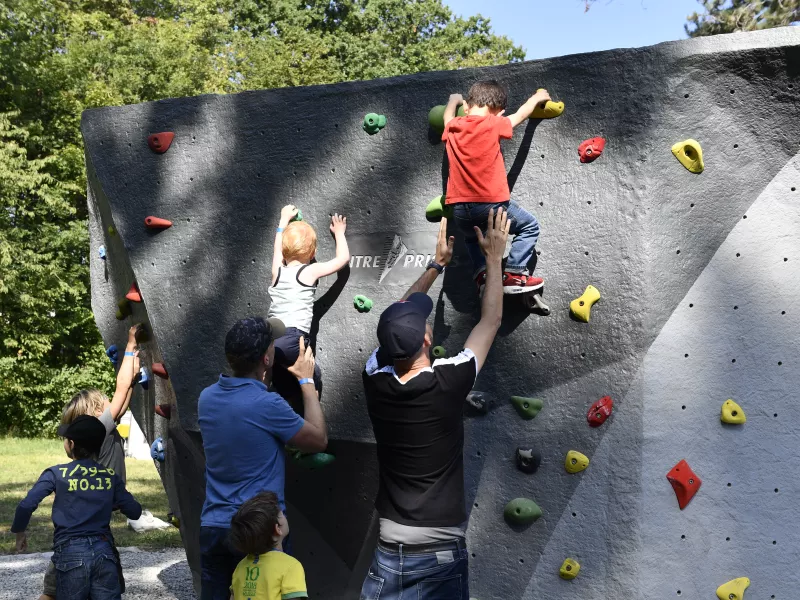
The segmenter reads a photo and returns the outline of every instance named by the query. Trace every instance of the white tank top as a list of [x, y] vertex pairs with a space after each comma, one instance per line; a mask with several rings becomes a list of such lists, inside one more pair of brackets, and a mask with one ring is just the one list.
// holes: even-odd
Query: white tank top
[[299, 275], [308, 265], [291, 266], [293, 267], [281, 266], [275, 283], [269, 290], [271, 301], [269, 312], [269, 318], [279, 318], [287, 328], [292, 327], [302, 330], [306, 334], [310, 332], [313, 316], [313, 310], [314, 298], [317, 286], [316, 282], [312, 285], [305, 285], [299, 281]]

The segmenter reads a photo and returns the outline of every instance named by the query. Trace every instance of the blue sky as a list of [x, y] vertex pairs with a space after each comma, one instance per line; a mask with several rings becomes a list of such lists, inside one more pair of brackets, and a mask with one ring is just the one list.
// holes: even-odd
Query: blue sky
[[490, 19], [495, 33], [509, 36], [515, 43], [525, 48], [528, 60], [615, 48], [646, 46], [669, 40], [686, 39], [683, 27], [687, 16], [696, 11], [701, 12], [701, 5], [695, 0], [597, 0], [585, 14], [583, 0], [461, 0], [444, 0], [454, 13], [464, 16], [480, 14]]

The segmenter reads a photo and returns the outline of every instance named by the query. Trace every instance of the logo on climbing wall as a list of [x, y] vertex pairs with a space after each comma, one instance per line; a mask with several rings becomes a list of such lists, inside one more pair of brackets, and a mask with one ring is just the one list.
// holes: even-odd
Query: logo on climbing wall
[[437, 241], [437, 232], [427, 232], [399, 233], [392, 232], [378, 233], [372, 235], [348, 237], [348, 243], [351, 253], [350, 265], [351, 273], [350, 277], [355, 281], [365, 283], [375, 283], [383, 285], [408, 285], [416, 280], [424, 270], [426, 265], [434, 258], [433, 252]]

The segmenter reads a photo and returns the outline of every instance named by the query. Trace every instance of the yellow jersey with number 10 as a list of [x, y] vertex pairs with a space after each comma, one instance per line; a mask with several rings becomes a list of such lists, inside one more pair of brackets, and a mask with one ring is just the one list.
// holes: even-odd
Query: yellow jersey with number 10
[[239, 563], [233, 574], [231, 590], [234, 600], [288, 600], [308, 597], [302, 564], [296, 559], [280, 551], [274, 550], [258, 556], [249, 555]]

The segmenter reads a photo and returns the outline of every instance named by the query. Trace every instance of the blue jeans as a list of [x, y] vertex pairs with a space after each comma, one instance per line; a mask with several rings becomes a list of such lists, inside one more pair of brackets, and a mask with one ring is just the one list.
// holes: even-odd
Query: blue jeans
[[245, 556], [231, 547], [228, 540], [230, 528], [200, 526], [201, 574], [201, 600], [229, 600], [232, 576], [238, 564]]
[[119, 600], [122, 594], [119, 576], [119, 559], [112, 542], [105, 536], [93, 536], [69, 539], [55, 547], [52, 559], [56, 572], [56, 597], [61, 600]]
[[[303, 336], [306, 347], [310, 344], [313, 346], [314, 339], [310, 339], [309, 334], [297, 328], [288, 327], [284, 335], [275, 340], [275, 367], [272, 382], [274, 388], [284, 399], [291, 399], [302, 395], [296, 376], [289, 373], [287, 369], [295, 363], [299, 355], [299, 338]], [[321, 395], [322, 387], [321, 372], [319, 364], [315, 362], [313, 378], [317, 392]]]
[[514, 236], [506, 264], [505, 271], [513, 273], [528, 274], [528, 265], [533, 257], [540, 230], [538, 220], [515, 201], [511, 200], [507, 202], [495, 203], [458, 203], [453, 205], [453, 214], [456, 225], [464, 233], [466, 246], [475, 269], [475, 276], [485, 268], [485, 259], [479, 247], [473, 227], [477, 225], [485, 234], [487, 227], [489, 210], [494, 208], [496, 213], [498, 207], [505, 208], [511, 221], [510, 235]]
[[388, 544], [379, 540], [372, 564], [363, 584], [360, 600], [469, 600], [468, 569], [468, 555], [465, 542], [461, 540], [418, 546]]

